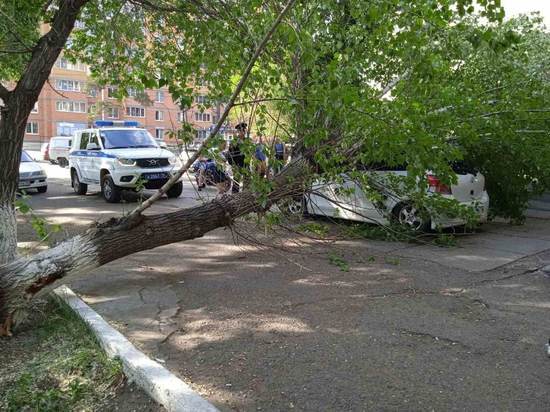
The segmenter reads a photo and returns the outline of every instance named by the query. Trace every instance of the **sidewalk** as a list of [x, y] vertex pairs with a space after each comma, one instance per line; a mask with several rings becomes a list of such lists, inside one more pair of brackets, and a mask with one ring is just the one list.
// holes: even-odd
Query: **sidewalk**
[[[529, 219], [523, 227], [491, 222], [479, 234], [461, 239], [458, 248], [445, 248], [376, 241], [347, 241], [328, 244], [293, 238], [285, 242], [291, 253], [233, 244], [230, 230], [218, 230], [199, 240], [161, 247], [116, 261], [71, 284], [73, 289], [141, 349], [161, 362], [222, 410], [305, 410], [422, 409], [449, 409], [453, 404], [465, 409], [543, 409], [549, 404], [547, 362], [543, 350], [550, 324], [549, 278], [534, 269], [550, 263], [550, 220]], [[328, 256], [338, 255], [350, 265], [347, 273], [330, 263]]]

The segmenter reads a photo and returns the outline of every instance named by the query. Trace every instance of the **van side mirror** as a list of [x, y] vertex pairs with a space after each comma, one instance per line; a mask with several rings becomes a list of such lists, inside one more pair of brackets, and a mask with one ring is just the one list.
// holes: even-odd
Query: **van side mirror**
[[86, 147], [86, 150], [98, 150], [100, 149], [98, 145], [96, 144], [98, 143], [88, 143]]

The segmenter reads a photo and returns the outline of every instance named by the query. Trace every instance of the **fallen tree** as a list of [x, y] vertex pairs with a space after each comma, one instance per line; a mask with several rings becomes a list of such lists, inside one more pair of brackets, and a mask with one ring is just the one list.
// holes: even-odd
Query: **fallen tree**
[[[345, 172], [359, 178], [363, 170], [357, 165], [381, 162], [391, 165], [408, 164], [409, 183], [418, 189], [418, 197], [425, 195], [425, 170], [434, 170], [448, 185], [454, 176], [448, 162], [460, 158], [462, 153], [449, 143], [449, 133], [474, 135], [493, 125], [482, 118], [476, 130], [466, 127], [464, 116], [487, 108], [487, 99], [477, 95], [500, 80], [494, 77], [488, 86], [484, 79], [455, 86], [449, 81], [438, 100], [432, 97], [439, 84], [461, 75], [463, 65], [456, 65], [458, 55], [463, 62], [471, 56], [464, 52], [464, 42], [446, 44], [450, 36], [440, 29], [442, 22], [453, 22], [459, 31], [461, 19], [453, 9], [463, 10], [471, 1], [439, 0], [439, 9], [420, 2], [404, 3], [398, 0], [343, 2], [324, 0], [315, 3], [299, 2], [271, 41], [262, 61], [256, 61], [293, 1], [284, 6], [275, 1], [260, 5], [254, 0], [245, 0], [229, 5], [225, 1], [195, 2], [134, 0], [109, 3], [111, 10], [91, 0], [43, 2], [51, 17], [51, 30], [31, 47], [12, 26], [3, 28], [26, 54], [13, 90], [0, 85], [0, 96], [4, 101], [0, 123], [0, 162], [7, 167], [0, 168], [0, 335], [7, 335], [38, 293], [73, 274], [82, 273], [133, 253], [171, 243], [196, 238], [252, 212], [264, 212], [284, 197], [300, 195], [306, 188], [312, 165], [321, 179], [330, 180]], [[206, 145], [215, 144], [216, 132], [220, 130], [238, 96], [252, 102], [273, 101], [285, 121], [284, 126], [294, 150], [293, 161], [272, 181], [265, 181], [259, 191], [253, 185], [242, 193], [226, 196], [196, 207], [158, 215], [143, 215], [143, 211], [163, 194], [176, 177], [128, 216], [97, 224], [84, 233], [30, 257], [17, 257], [14, 201], [17, 184], [17, 172], [27, 118], [83, 7], [93, 5], [80, 15], [89, 25], [72, 39], [73, 53], [92, 65], [92, 72], [108, 84], [150, 87], [169, 86], [172, 94], [184, 101], [193, 100], [186, 81], [201, 80], [211, 83], [213, 95], [228, 103]], [[466, 87], [471, 86], [468, 112], [440, 111], [432, 105], [461, 108]], [[490, 0], [481, 3], [491, 20], [501, 11]], [[259, 132], [266, 117], [280, 119], [263, 110], [254, 111]], [[180, 177], [198, 156], [198, 151], [177, 173]], [[194, 43], [196, 50], [182, 48], [181, 37]], [[243, 72], [231, 93], [228, 80]], [[217, 51], [204, 55], [203, 48], [220, 43]], [[153, 26], [156, 31], [143, 33], [140, 23]], [[391, 91], [393, 99], [380, 99]], [[141, 9], [123, 10], [130, 5]], [[204, 36], [211, 33], [216, 41]], [[152, 13], [143, 17], [144, 9]], [[0, 63], [0, 79], [4, 75]]]

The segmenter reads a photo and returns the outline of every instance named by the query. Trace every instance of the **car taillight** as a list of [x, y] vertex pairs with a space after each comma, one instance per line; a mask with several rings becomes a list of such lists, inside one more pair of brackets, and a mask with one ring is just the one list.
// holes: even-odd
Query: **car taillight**
[[450, 187], [442, 183], [436, 176], [432, 175], [427, 175], [428, 189], [428, 191], [435, 193], [446, 194], [452, 194], [451, 189]]

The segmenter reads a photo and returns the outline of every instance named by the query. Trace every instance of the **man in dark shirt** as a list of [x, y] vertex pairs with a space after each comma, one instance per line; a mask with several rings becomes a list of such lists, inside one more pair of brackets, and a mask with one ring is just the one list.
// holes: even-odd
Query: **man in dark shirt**
[[237, 138], [232, 141], [229, 146], [228, 153], [228, 160], [229, 164], [235, 167], [240, 168], [245, 168], [245, 163], [244, 146], [246, 134], [247, 124], [245, 123], [240, 123], [235, 126], [235, 128], [237, 131]]
[[[233, 169], [233, 176], [242, 182], [246, 177], [247, 179], [245, 165], [246, 167], [246, 160], [244, 152], [245, 139], [246, 137], [247, 124], [243, 122], [236, 125], [235, 128], [237, 131], [237, 137], [230, 143], [227, 155], [227, 160]], [[234, 181], [233, 188], [233, 192], [239, 191], [239, 185]]]

